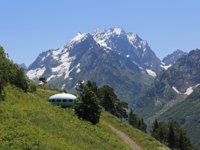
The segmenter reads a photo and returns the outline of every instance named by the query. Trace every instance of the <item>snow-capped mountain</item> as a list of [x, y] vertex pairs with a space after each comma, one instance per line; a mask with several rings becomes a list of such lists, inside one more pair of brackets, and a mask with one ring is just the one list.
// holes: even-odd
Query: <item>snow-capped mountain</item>
[[149, 69], [157, 73], [160, 71], [160, 65], [159, 67], [160, 61], [155, 54], [151, 49], [148, 44], [147, 41], [143, 40], [136, 34], [131, 33], [127, 33], [121, 28], [110, 28], [112, 29], [104, 30], [100, 30], [93, 33], [93, 36], [95, 40], [100, 46], [108, 49], [108, 53], [110, 49], [111, 50], [114, 51], [120, 55], [124, 56], [131, 59], [132, 60], [141, 67], [145, 69]]
[[107, 30], [97, 31], [91, 34], [87, 33], [79, 33], [62, 48], [49, 50], [40, 54], [32, 64], [28, 67], [27, 76], [32, 80], [38, 82], [38, 79], [42, 76], [46, 78], [49, 85], [53, 87], [67, 89], [72, 89], [81, 81], [91, 80], [97, 82], [98, 85], [108, 84], [114, 88], [122, 98], [126, 99], [137, 97], [140, 92], [145, 89], [153, 80], [153, 79], [160, 70], [161, 61], [156, 56], [149, 46], [147, 42], [141, 39], [138, 35], [131, 33], [126, 33], [122, 28], [112, 28]]

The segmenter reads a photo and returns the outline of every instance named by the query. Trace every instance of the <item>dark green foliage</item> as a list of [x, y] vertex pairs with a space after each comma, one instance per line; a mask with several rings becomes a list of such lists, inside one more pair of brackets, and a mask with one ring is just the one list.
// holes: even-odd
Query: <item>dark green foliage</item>
[[115, 93], [111, 87], [107, 85], [102, 86], [104, 87], [98, 88], [96, 84], [96, 83], [91, 81], [87, 81], [85, 84], [81, 83], [79, 83], [79, 86], [75, 89], [79, 92], [82, 93], [87, 89], [93, 92], [97, 98], [99, 104], [107, 111], [119, 118], [123, 119], [128, 117], [127, 112], [128, 104], [125, 102], [120, 101], [117, 97]]
[[138, 122], [138, 118], [136, 114], [134, 114], [132, 108], [130, 111], [128, 120], [129, 124], [135, 127], [137, 127]]
[[172, 124], [169, 125], [168, 139], [168, 145], [171, 149], [176, 148], [176, 144], [177, 140], [176, 142], [175, 132], [174, 130], [175, 130]]
[[162, 143], [167, 145], [173, 150], [177, 149], [180, 150], [194, 150], [194, 148], [191, 143], [187, 136], [186, 135], [185, 131], [182, 129], [179, 123], [175, 121], [171, 121], [167, 123], [168, 122], [162, 122], [158, 123], [156, 119], [155, 121], [152, 128], [151, 134], [154, 138], [158, 140]]
[[113, 114], [114, 114], [115, 110], [115, 108], [114, 110], [115, 106], [114, 99], [110, 96], [108, 92], [105, 92], [104, 96], [101, 100], [103, 101], [101, 101], [101, 105], [105, 108], [105, 110]]
[[47, 79], [45, 77], [41, 77], [40, 76], [39, 81], [43, 82], [43, 84], [46, 84], [47, 83]]
[[126, 109], [127, 111], [128, 105], [126, 102], [120, 101], [114, 91], [110, 86], [106, 85], [104, 85], [104, 86], [98, 89], [98, 93], [97, 94], [100, 100], [100, 103], [102, 107], [104, 107], [105, 110], [118, 117], [119, 118], [125, 118], [129, 117], [127, 115]]
[[2, 47], [0, 45], [0, 100], [4, 99], [3, 98], [4, 93], [3, 95], [3, 89], [7, 82], [5, 72], [4, 70], [7, 68], [5, 68], [6, 66], [7, 58], [5, 53]]
[[29, 87], [27, 79], [25, 77], [24, 73], [24, 69], [15, 64], [10, 60], [9, 60], [2, 47], [0, 47], [0, 100], [3, 99], [4, 93], [3, 95], [3, 90], [4, 88], [8, 83], [16, 86], [20, 88], [25, 91], [28, 91]]
[[84, 120], [90, 121], [93, 124], [97, 124], [99, 122], [101, 111], [101, 107], [100, 107], [98, 99], [93, 91], [92, 91], [87, 87], [85, 86], [84, 88], [82, 87], [81, 93], [77, 101], [76, 100], [75, 108], [75, 112], [78, 116], [78, 117], [83, 119]]
[[179, 141], [178, 142], [180, 150], [189, 150], [193, 149], [193, 147], [190, 142], [185, 133], [182, 129], [179, 134]]
[[122, 101], [118, 100], [120, 101], [117, 101], [115, 108], [116, 107], [115, 117], [116, 115], [117, 117], [122, 119], [123, 118], [127, 118], [128, 117], [126, 109], [127, 111], [128, 107], [128, 104], [126, 102]]
[[89, 81], [87, 81], [86, 86], [97, 95], [97, 92], [98, 88], [95, 82]]
[[[156, 133], [159, 128], [159, 127], [158, 123], [157, 118], [154, 122], [152, 129], [152, 134], [154, 134]], [[154, 135], [152, 136], [155, 137]]]
[[24, 75], [24, 69], [23, 68], [19, 68], [16, 64], [15, 66], [16, 74], [13, 76], [15, 76], [12, 83], [11, 81], [11, 84], [15, 85], [25, 91], [29, 90], [28, 89], [28, 84], [26, 79]]
[[144, 120], [140, 118], [135, 114], [134, 114], [132, 109], [131, 109], [128, 117], [128, 121], [130, 125], [144, 132], [146, 132], [147, 125], [145, 124]]
[[157, 120], [155, 120], [153, 125], [151, 133], [152, 137], [153, 137], [158, 140], [162, 143], [163, 143], [167, 145], [166, 141], [167, 141], [168, 130], [167, 126], [165, 122], [162, 122], [158, 123]]
[[141, 119], [140, 117], [138, 125], [138, 129], [139, 129], [144, 132], [146, 133], [147, 126], [142, 117]]

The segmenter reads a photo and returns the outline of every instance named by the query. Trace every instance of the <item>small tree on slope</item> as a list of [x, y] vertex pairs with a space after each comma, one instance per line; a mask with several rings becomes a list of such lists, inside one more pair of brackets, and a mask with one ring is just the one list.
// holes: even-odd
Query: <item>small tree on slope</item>
[[99, 104], [99, 102], [94, 92], [92, 92], [89, 88], [85, 87], [86, 88], [83, 88], [79, 97], [75, 105], [75, 112], [78, 116], [78, 117], [83, 119], [84, 120], [90, 121], [93, 124], [97, 124], [99, 121], [101, 112], [101, 108]]

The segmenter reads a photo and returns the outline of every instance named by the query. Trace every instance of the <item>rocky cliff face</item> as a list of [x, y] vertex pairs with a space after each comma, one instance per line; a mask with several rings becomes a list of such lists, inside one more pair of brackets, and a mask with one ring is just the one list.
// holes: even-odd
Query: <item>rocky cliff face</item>
[[180, 101], [178, 100], [182, 100], [193, 92], [193, 91], [200, 83], [200, 49], [195, 49], [197, 50], [193, 50], [187, 55], [183, 55], [179, 60], [178, 58], [177, 62], [168, 69], [157, 76], [151, 89], [150, 89], [138, 100], [137, 104], [138, 112], [142, 109], [144, 113], [142, 115], [148, 118], [149, 117], [154, 115], [159, 111], [163, 113], [163, 109], [164, 107], [166, 112], [168, 106], [170, 107], [169, 103], [174, 105]]
[[170, 54], [163, 58], [162, 62], [166, 64], [164, 65], [172, 65], [176, 63], [176, 61], [184, 55], [187, 55], [187, 53], [182, 51], [183, 50], [179, 50], [179, 49], [175, 51], [171, 54]]

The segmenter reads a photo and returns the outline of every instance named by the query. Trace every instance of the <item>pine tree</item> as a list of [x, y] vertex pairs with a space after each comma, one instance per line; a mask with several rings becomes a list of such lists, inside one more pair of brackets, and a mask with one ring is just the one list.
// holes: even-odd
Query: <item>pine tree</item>
[[153, 137], [158, 140], [159, 138], [158, 132], [159, 130], [159, 125], [157, 119], [155, 119], [154, 124], [153, 124], [151, 133], [152, 137]]
[[106, 92], [105, 91], [104, 96], [101, 103], [102, 105], [105, 109], [107, 111], [113, 114], [115, 113], [115, 104], [113, 98], [108, 94], [110, 93]]
[[172, 149], [174, 149], [176, 145], [176, 141], [175, 136], [174, 128], [172, 124], [171, 123], [169, 127], [168, 140], [168, 146]]
[[138, 129], [139, 129], [144, 132], [146, 133], [146, 130], [147, 126], [143, 119], [140, 119], [139, 122]]
[[179, 149], [182, 150], [193, 150], [194, 148], [191, 143], [190, 141], [187, 137], [184, 131], [182, 129], [179, 134], [179, 144], [178, 142], [179, 146]]
[[122, 119], [123, 118], [127, 118], [128, 117], [126, 109], [128, 109], [128, 104], [126, 102], [122, 102], [119, 100], [118, 100], [115, 105], [116, 109], [114, 110], [116, 111], [115, 114], [118, 118]]
[[99, 104], [99, 102], [94, 92], [92, 92], [89, 88], [85, 87], [82, 91], [82, 92], [79, 97], [75, 105], [75, 112], [78, 116], [78, 117], [83, 119], [84, 120], [90, 121], [93, 124], [95, 124], [99, 122], [101, 112], [101, 108]]
[[97, 92], [98, 88], [95, 82], [89, 81], [87, 81], [86, 86], [93, 92], [97, 95]]
[[40, 77], [39, 80], [40, 81], [44, 84], [46, 84], [47, 83], [47, 79], [44, 77]]
[[129, 124], [136, 128], [138, 127], [138, 119], [136, 115], [135, 113], [134, 115], [132, 108], [130, 111], [128, 120]]

